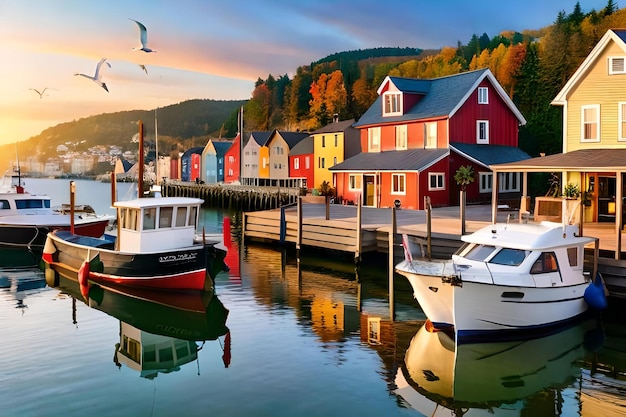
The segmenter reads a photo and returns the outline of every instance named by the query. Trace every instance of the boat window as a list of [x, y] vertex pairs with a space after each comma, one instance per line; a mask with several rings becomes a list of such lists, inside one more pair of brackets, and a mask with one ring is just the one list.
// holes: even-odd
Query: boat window
[[521, 264], [524, 260], [528, 254], [528, 252], [524, 250], [507, 248], [502, 248], [489, 262], [494, 264], [516, 266]]
[[6, 200], [0, 200], [0, 209], [10, 209], [10, 206], [8, 201]]
[[192, 207], [190, 207], [189, 226], [196, 226], [197, 217], [198, 213], [198, 207], [196, 206]]
[[178, 227], [184, 227], [186, 224], [187, 211], [187, 207], [177, 207], [176, 222], [175, 226]]
[[137, 230], [137, 222], [139, 211], [140, 210], [127, 208], [128, 209], [122, 209], [127, 213], [122, 217], [124, 217], [123, 228], [131, 230]]
[[567, 251], [569, 263], [571, 267], [574, 267], [578, 265], [578, 248], [576, 247], [569, 247], [571, 248], [567, 248]]
[[495, 249], [495, 246], [481, 245], [476, 245], [467, 252], [465, 256], [466, 259], [478, 261], [483, 261], [489, 257]]
[[159, 228], [170, 228], [172, 224], [172, 221], [173, 207], [162, 207], [160, 208], [159, 217]]
[[532, 267], [530, 272], [533, 274], [553, 272], [558, 272], [558, 265], [556, 260], [556, 256], [554, 252], [543, 252], [535, 262]]
[[[44, 200], [40, 199], [29, 199], [25, 200], [17, 200], [15, 201], [17, 209], [26, 209], [45, 208]], [[49, 204], [48, 202], [48, 206], [49, 208]]]
[[148, 208], [144, 209], [143, 224], [143, 230], [151, 230], [155, 229], [156, 221], [156, 209], [157, 208], [153, 207], [152, 208]]

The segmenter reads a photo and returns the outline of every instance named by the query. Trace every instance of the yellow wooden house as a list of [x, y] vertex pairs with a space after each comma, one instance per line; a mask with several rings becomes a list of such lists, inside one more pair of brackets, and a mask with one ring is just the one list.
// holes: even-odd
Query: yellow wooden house
[[354, 119], [339, 121], [336, 119], [331, 123], [311, 133], [314, 143], [314, 167], [313, 184], [309, 184], [310, 188], [319, 188], [324, 181], [333, 187], [333, 175], [329, 168], [360, 152], [360, 135], [358, 130], [352, 127], [355, 121]]

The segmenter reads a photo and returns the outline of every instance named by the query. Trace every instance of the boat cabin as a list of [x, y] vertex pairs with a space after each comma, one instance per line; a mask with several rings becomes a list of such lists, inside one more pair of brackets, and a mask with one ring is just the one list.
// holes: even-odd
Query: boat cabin
[[51, 198], [46, 195], [40, 195], [24, 193], [4, 193], [0, 195], [0, 216], [27, 214], [51, 214]]
[[119, 251], [136, 253], [164, 251], [178, 249], [193, 246], [200, 208], [203, 201], [202, 199], [181, 197], [164, 197], [160, 198], [143, 198], [127, 201], [114, 202], [114, 206], [117, 210]]

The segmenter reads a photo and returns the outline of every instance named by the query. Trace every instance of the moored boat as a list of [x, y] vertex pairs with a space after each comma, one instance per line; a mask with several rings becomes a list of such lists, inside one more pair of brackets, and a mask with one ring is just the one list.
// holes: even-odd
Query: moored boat
[[544, 331], [580, 317], [588, 310], [589, 297], [585, 298], [585, 294], [593, 283], [591, 277], [595, 275], [595, 271], [584, 271], [584, 247], [590, 245], [598, 244], [597, 238], [578, 236], [578, 226], [551, 222], [528, 224], [495, 224], [487, 226], [472, 234], [462, 236], [463, 245], [449, 260], [434, 260], [412, 259], [409, 255], [395, 267], [396, 272], [406, 277], [412, 286], [415, 297], [426, 315], [436, 328], [453, 330], [459, 341], [469, 341], [486, 337], [516, 338]]
[[214, 243], [199, 242], [195, 237], [199, 211], [203, 200], [194, 198], [176, 197], [142, 198], [114, 203], [118, 216], [118, 227], [115, 239], [83, 237], [66, 231], [54, 231], [48, 234], [42, 257], [46, 268], [46, 275], [60, 274], [69, 277], [75, 277], [85, 285], [90, 281], [140, 287], [187, 290], [202, 290], [211, 285], [205, 282], [213, 260], [217, 257]]

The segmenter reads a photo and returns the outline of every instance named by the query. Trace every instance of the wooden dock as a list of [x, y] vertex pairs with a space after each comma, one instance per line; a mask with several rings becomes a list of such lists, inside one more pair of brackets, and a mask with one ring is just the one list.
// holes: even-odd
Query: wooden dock
[[[406, 234], [417, 249], [413, 256], [420, 257], [447, 258], [461, 246], [462, 228], [458, 206], [431, 209], [430, 234], [428, 230], [427, 211], [396, 209], [382, 209], [344, 205], [312, 203], [300, 198], [299, 209], [297, 205], [262, 211], [245, 212], [243, 216], [243, 237], [248, 239], [295, 245], [297, 251], [306, 247], [332, 250], [353, 254], [357, 263], [365, 253], [389, 253], [389, 241], [394, 242], [394, 256], [400, 252], [401, 235]], [[623, 253], [620, 260], [615, 259], [615, 226], [611, 223], [585, 223], [583, 230], [585, 235], [599, 238], [601, 254], [598, 266], [612, 295], [626, 296], [626, 258]], [[491, 223], [491, 205], [467, 206], [465, 214], [465, 233], [471, 233]], [[514, 210], [498, 210], [497, 222], [519, 222], [519, 212]], [[396, 233], [390, 236], [395, 225]]]

